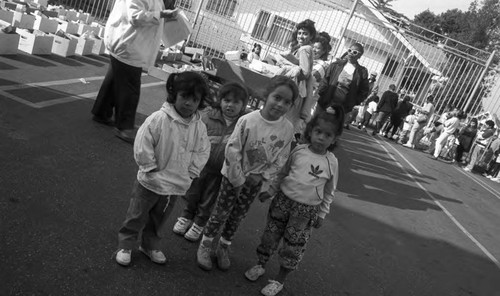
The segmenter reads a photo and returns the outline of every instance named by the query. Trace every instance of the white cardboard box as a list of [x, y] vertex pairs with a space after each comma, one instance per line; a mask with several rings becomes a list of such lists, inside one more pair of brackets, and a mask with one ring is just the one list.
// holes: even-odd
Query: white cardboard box
[[76, 34], [81, 35], [82, 35], [86, 32], [88, 31], [92, 31], [93, 30], [91, 26], [87, 25], [88, 24], [77, 23], [78, 28]]
[[79, 24], [71, 21], [65, 21], [59, 20], [58, 30], [62, 30], [64, 32], [68, 34], [77, 34], [79, 26]]
[[14, 12], [9, 10], [4, 10], [0, 9], [0, 20], [4, 21], [10, 24], [14, 23], [13, 22], [14, 14]]
[[78, 13], [78, 12], [74, 10], [67, 10], [65, 16], [67, 21], [77, 21], [80, 19], [77, 17]]
[[0, 55], [12, 55], [17, 54], [20, 37], [20, 35], [18, 34], [6, 34], [0, 31]]
[[52, 53], [53, 37], [48, 35], [43, 36], [39, 35], [36, 35], [25, 30], [17, 30], [20, 36], [18, 49], [25, 52], [30, 54], [41, 55], [48, 55]]
[[37, 3], [42, 6], [47, 7], [48, 5], [48, 0], [31, 0], [36, 3]]
[[78, 55], [91, 55], [92, 53], [93, 48], [94, 44], [94, 40], [92, 39], [86, 39], [78, 36], [72, 35], [68, 35], [72, 38], [77, 40], [77, 44], [75, 52]]
[[36, 16], [36, 17], [33, 28], [47, 33], [54, 33], [57, 31], [59, 23], [56, 20], [47, 18], [46, 17]]
[[77, 39], [69, 39], [71, 40], [55, 35], [50, 35], [54, 37], [52, 48], [52, 53], [63, 57], [74, 56], [76, 53], [76, 49], [78, 41]]
[[35, 16], [15, 11], [14, 14], [12, 25], [19, 28], [26, 29], [32, 29], [34, 28]]
[[101, 39], [96, 39], [92, 38], [91, 40], [95, 41], [94, 42], [92, 52], [93, 54], [100, 55], [104, 54], [105, 50], [105, 46], [103, 40]]

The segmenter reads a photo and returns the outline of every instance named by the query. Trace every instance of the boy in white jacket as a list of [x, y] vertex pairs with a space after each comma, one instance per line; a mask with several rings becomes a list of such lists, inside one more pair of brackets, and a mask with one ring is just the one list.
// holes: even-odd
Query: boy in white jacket
[[153, 113], [147, 118], [138, 131], [134, 146], [134, 157], [139, 167], [125, 221], [119, 231], [118, 238], [118, 251], [116, 255], [116, 262], [126, 267], [131, 261], [131, 250], [135, 248], [138, 241], [142, 242], [138, 249], [156, 263], [163, 264], [166, 260], [164, 254], [159, 250], [161, 226], [173, 207], [176, 195], [184, 195], [189, 188], [193, 179], [198, 177], [209, 158], [210, 148], [206, 127], [202, 121], [198, 110], [204, 107], [204, 102], [209, 93], [208, 87], [201, 75], [193, 72], [185, 72], [177, 74], [170, 74], [166, 85], [168, 97], [160, 110]]

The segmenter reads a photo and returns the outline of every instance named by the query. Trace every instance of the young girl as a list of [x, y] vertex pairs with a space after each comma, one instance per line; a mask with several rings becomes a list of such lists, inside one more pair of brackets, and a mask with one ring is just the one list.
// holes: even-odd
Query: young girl
[[159, 250], [160, 244], [159, 232], [163, 222], [171, 211], [175, 200], [172, 196], [179, 195], [184, 195], [190, 186], [193, 179], [198, 177], [209, 157], [210, 146], [205, 125], [202, 121], [198, 109], [204, 108], [204, 101], [209, 92], [207, 85], [201, 75], [193, 72], [185, 72], [177, 74], [171, 74], [166, 82], [167, 96], [167, 102], [163, 104], [162, 108], [149, 116], [139, 129], [134, 144], [134, 157], [139, 167], [125, 221], [118, 234], [118, 250], [116, 254], [116, 262], [126, 267], [131, 261], [131, 252], [140, 240], [139, 250], [151, 259], [154, 263], [163, 264], [166, 260], [164, 254]]
[[334, 104], [327, 112], [317, 113], [307, 125], [304, 136], [308, 143], [296, 147], [292, 152], [288, 160], [267, 192], [262, 193], [259, 197], [261, 201], [275, 195], [269, 209], [266, 226], [257, 250], [258, 264], [245, 272], [245, 277], [251, 281], [255, 281], [265, 273], [265, 266], [273, 253], [277, 250], [281, 241], [282, 244], [279, 253], [280, 270], [276, 280], [272, 280], [260, 291], [264, 295], [275, 295], [282, 290], [285, 279], [290, 272], [296, 269], [301, 260], [306, 249], [306, 245], [311, 236], [312, 227], [319, 228], [323, 223], [325, 216], [329, 213], [330, 205], [333, 200], [338, 178], [338, 161], [334, 154], [329, 151], [336, 138], [340, 136], [343, 128], [344, 114], [342, 107]]
[[214, 109], [202, 115], [202, 120], [207, 127], [208, 136], [211, 143], [210, 157], [199, 178], [194, 180], [185, 197], [187, 202], [182, 214], [174, 226], [173, 231], [178, 234], [183, 235], [187, 240], [194, 241], [198, 240], [209, 218], [218, 193], [222, 178], [221, 170], [224, 160], [224, 151], [229, 137], [232, 133], [235, 127], [237, 120], [244, 114], [248, 99], [248, 93], [244, 86], [235, 82], [231, 82], [222, 86], [217, 96], [218, 104]]
[[291, 79], [283, 76], [274, 76], [264, 93], [266, 100], [262, 110], [257, 110], [243, 116], [239, 119], [226, 147], [224, 164], [221, 172], [223, 176], [215, 208], [203, 233], [203, 237], [197, 252], [197, 262], [202, 269], [209, 270], [213, 269], [210, 255], [214, 238], [222, 227], [222, 233], [216, 251], [218, 268], [226, 271], [230, 265], [228, 250], [229, 246], [240, 223], [244, 218], [256, 196], [260, 191], [263, 183], [273, 179], [284, 164], [288, 156], [293, 136], [293, 127], [289, 121], [282, 116], [289, 110], [298, 94], [297, 86]]

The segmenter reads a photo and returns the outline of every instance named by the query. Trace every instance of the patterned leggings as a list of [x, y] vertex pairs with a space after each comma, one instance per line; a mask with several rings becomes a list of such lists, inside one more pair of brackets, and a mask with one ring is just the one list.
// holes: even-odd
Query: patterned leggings
[[288, 198], [280, 191], [272, 202], [270, 206], [267, 218], [267, 224], [261, 239], [261, 242], [257, 249], [257, 253], [259, 262], [264, 265], [278, 248], [280, 242], [282, 239], [282, 245], [279, 251], [279, 259], [280, 265], [284, 268], [293, 270], [297, 269], [306, 249], [306, 245], [312, 233], [312, 226], [317, 218], [317, 215], [319, 207], [299, 203]]
[[215, 208], [204, 230], [204, 235], [213, 239], [217, 235], [222, 226], [223, 228], [221, 236], [228, 241], [232, 241], [235, 233], [241, 222], [245, 217], [252, 203], [257, 195], [260, 191], [261, 186], [258, 186], [251, 188], [245, 183], [238, 198], [234, 194], [234, 188], [227, 178], [223, 176]]

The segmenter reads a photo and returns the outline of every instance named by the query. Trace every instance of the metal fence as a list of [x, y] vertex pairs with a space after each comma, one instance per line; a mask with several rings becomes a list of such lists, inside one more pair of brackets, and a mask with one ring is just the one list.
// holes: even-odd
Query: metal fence
[[[411, 96], [413, 104], [422, 105], [429, 95], [433, 94], [437, 113], [441, 113], [447, 104], [452, 104], [474, 116], [486, 111], [497, 112], [500, 107], [500, 103], [497, 99], [500, 95], [500, 86], [499, 71], [493, 68], [492, 64], [495, 54], [480, 50], [412, 24], [390, 19], [375, 9], [372, 0], [228, 0], [176, 0], [175, 5], [184, 11], [193, 24], [193, 32], [189, 39], [189, 45], [204, 48], [207, 55], [222, 57], [224, 52], [234, 50], [250, 50], [254, 43], [262, 44], [262, 56], [284, 50], [296, 24], [308, 18], [314, 21], [318, 32], [325, 31], [332, 37], [332, 57], [339, 57], [354, 41], [364, 45], [365, 51], [359, 62], [377, 75], [380, 92], [386, 90], [390, 84], [396, 84], [400, 91]], [[97, 19], [104, 22], [115, 0], [59, 0], [54, 2], [93, 14]]]

